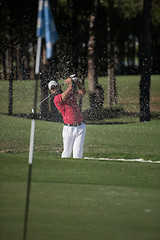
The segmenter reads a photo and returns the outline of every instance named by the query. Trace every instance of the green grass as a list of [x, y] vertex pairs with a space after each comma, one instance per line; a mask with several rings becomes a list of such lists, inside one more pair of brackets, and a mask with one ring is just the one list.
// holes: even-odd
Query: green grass
[[[35, 155], [32, 172], [32, 178], [28, 224], [27, 239], [34, 240], [48, 240], [52, 239], [61, 240], [79, 240], [83, 239], [90, 240], [101, 240], [105, 239], [120, 240], [130, 240], [134, 239], [141, 240], [150, 240], [159, 239], [160, 229], [159, 230], [160, 212], [160, 193], [159, 189], [160, 179], [159, 175], [160, 165], [152, 164], [109, 162], [105, 162], [90, 160], [57, 159], [50, 156], [44, 157]], [[0, 204], [0, 233], [1, 239], [10, 240], [17, 240], [22, 239], [25, 207], [25, 200], [27, 184], [27, 177], [28, 167], [26, 155], [20, 154], [3, 154], [0, 163], [0, 181], [1, 185]]]
[[[123, 107], [125, 111], [137, 113], [139, 113], [139, 88], [140, 76], [117, 76], [116, 80], [117, 90], [117, 94], [118, 106]], [[151, 76], [151, 82], [150, 95], [151, 93], [150, 100], [150, 107], [151, 111], [154, 115], [155, 112], [160, 112], [160, 76], [156, 75], [152, 75], [154, 76]], [[103, 86], [104, 89], [107, 89], [107, 80], [105, 77], [99, 79], [99, 83]], [[108, 103], [107, 100], [107, 91], [105, 94], [105, 100], [104, 105], [106, 108]]]
[[[59, 123], [40, 121], [36, 120], [35, 148], [32, 171], [32, 179], [28, 223], [27, 239], [32, 240], [48, 240], [52, 239], [59, 240], [102, 240], [106, 239], [119, 240], [130, 240], [134, 239], [141, 240], [154, 240], [159, 238], [160, 232], [159, 224], [160, 220], [160, 164], [136, 163], [130, 163], [79, 159], [61, 159], [60, 157], [62, 150], [62, 139], [61, 134], [63, 125]], [[1, 133], [0, 152], [0, 239], [11, 240], [22, 240], [23, 232], [25, 208], [28, 173], [28, 155], [31, 120], [0, 115], [0, 129]], [[159, 136], [160, 124], [158, 120], [145, 123], [138, 123], [106, 125], [87, 125], [87, 128], [84, 151], [84, 156], [121, 158], [124, 157], [130, 158], [139, 157], [146, 159], [159, 160], [160, 146]]]
[[[118, 124], [98, 125], [87, 125], [86, 137], [84, 147], [84, 157], [99, 157], [122, 158], [143, 158], [147, 160], [159, 160], [160, 150], [160, 122], [157, 120], [149, 122], [141, 123]], [[10, 117], [1, 115], [0, 118], [1, 125], [0, 126], [1, 134], [0, 149], [1, 153], [9, 152], [16, 153], [27, 152], [29, 148], [31, 120], [23, 119], [14, 117]], [[35, 146], [35, 151], [38, 153], [50, 154], [54, 154], [54, 156], [61, 156], [62, 148], [62, 133], [63, 123], [57, 123], [41, 121], [36, 121]]]
[[[117, 76], [116, 81], [117, 86], [118, 106], [124, 109], [125, 111], [133, 113], [139, 113], [139, 86], [140, 76]], [[31, 113], [31, 109], [33, 108], [34, 96], [35, 82], [31, 80], [23, 81], [13, 81], [13, 114], [22, 113]], [[154, 117], [154, 115], [160, 115], [160, 75], [153, 75], [151, 78], [151, 87], [150, 92], [151, 96], [150, 103], [151, 113]], [[0, 88], [0, 113], [8, 113], [8, 81], [1, 81]], [[107, 77], [99, 78], [99, 84], [101, 84], [105, 92], [104, 108], [108, 108], [107, 87]], [[89, 97], [87, 93], [83, 100], [83, 104], [82, 111], [89, 109]], [[37, 103], [41, 102], [40, 95], [40, 85], [39, 87], [38, 98]], [[88, 90], [88, 81], [86, 78], [85, 85], [87, 92]], [[38, 112], [39, 110], [41, 108], [38, 108]], [[59, 82], [62, 83], [62, 80]]]
[[[117, 91], [117, 95], [118, 107], [122, 107], [125, 111], [133, 113], [139, 113], [139, 88], [140, 76], [117, 76], [116, 79]], [[151, 75], [150, 100], [150, 109], [153, 116], [156, 113], [160, 114], [160, 76], [158, 75], [153, 75], [152, 77]], [[107, 92], [108, 86], [108, 81], [107, 77], [101, 77], [103, 78], [99, 78], [99, 84], [102, 85], [105, 92], [104, 108], [108, 108], [108, 96]], [[89, 98], [87, 94], [84, 98], [83, 110], [84, 110], [88, 109], [89, 103]], [[86, 82], [86, 88], [88, 91], [87, 80]]]

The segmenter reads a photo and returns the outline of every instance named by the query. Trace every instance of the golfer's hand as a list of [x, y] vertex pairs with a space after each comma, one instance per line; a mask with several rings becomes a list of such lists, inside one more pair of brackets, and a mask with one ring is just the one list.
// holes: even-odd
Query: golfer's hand
[[72, 74], [74, 75], [70, 75], [70, 77], [74, 83], [75, 83], [79, 82], [78, 77], [77, 79], [76, 74]]

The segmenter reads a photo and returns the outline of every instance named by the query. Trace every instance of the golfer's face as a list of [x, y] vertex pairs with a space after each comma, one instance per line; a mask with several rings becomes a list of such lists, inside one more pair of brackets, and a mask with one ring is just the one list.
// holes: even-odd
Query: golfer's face
[[51, 93], [55, 94], [59, 92], [61, 89], [61, 87], [62, 86], [58, 85], [53, 87], [52, 86]]

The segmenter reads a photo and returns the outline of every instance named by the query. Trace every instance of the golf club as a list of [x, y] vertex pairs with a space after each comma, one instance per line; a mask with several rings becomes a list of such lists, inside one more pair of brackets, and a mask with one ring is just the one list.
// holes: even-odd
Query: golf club
[[34, 114], [34, 110], [46, 100], [52, 95], [54, 94], [52, 93], [50, 94], [45, 98], [38, 104], [36, 105], [37, 106], [32, 109], [32, 113]]

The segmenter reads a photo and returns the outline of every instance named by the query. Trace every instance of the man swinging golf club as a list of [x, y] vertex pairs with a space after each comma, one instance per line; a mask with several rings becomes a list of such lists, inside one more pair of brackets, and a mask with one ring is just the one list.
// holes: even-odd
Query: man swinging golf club
[[[55, 95], [54, 99], [54, 103], [57, 108], [60, 112], [62, 114], [64, 123], [62, 135], [63, 137], [63, 147], [62, 158], [68, 158], [72, 155], [71, 154], [73, 150], [73, 158], [82, 158], [83, 152], [83, 148], [85, 136], [86, 127], [83, 121], [82, 113], [81, 112], [77, 103], [77, 99], [82, 97], [84, 96], [86, 92], [84, 88], [78, 79], [75, 75], [75, 74], [64, 80], [65, 84], [69, 84], [67, 88], [63, 93], [61, 87], [56, 81], [50, 81], [48, 85], [49, 91]], [[74, 87], [75, 83], [78, 87], [78, 91], [74, 91]]]

